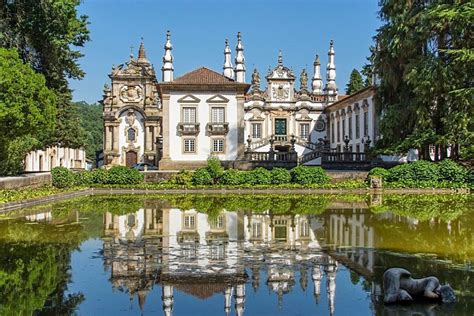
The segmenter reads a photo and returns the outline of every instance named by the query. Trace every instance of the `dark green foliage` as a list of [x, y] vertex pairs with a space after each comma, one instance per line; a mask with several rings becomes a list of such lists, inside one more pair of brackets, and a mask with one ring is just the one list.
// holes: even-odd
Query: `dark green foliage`
[[26, 154], [33, 149], [45, 145], [52, 134], [55, 126], [56, 104], [56, 99], [53, 92], [47, 88], [44, 76], [36, 73], [27, 65], [22, 62], [15, 50], [0, 48], [0, 165], [0, 174], [7, 175], [17, 174], [23, 170], [22, 162]]
[[297, 166], [291, 170], [292, 182], [295, 183], [304, 185], [311, 184], [321, 184], [329, 182], [329, 178], [324, 170], [320, 167]]
[[102, 106], [99, 104], [89, 104], [83, 101], [81, 102], [76, 102], [71, 105], [77, 107], [77, 112], [79, 116], [80, 120], [80, 124], [85, 132], [85, 146], [86, 154], [89, 159], [95, 159], [96, 151], [102, 150], [103, 146], [103, 129]]
[[102, 169], [93, 169], [95, 170], [91, 171], [92, 179], [93, 183], [98, 184], [106, 184], [108, 179], [107, 172], [107, 171], [108, 170], [100, 168]]
[[353, 69], [350, 75], [350, 78], [348, 83], [346, 86], [346, 94], [352, 94], [364, 88], [364, 83], [361, 75], [357, 69]]
[[461, 183], [468, 182], [468, 170], [462, 166], [449, 159], [445, 159], [438, 164], [439, 169], [439, 173], [440, 179], [448, 181]]
[[385, 180], [388, 176], [390, 172], [386, 169], [378, 167], [377, 167], [370, 170], [368, 175], [371, 176], [379, 177]]
[[219, 159], [216, 157], [209, 157], [207, 161], [207, 170], [212, 179], [213, 183], [215, 184], [219, 182], [219, 177], [223, 174], [224, 170], [221, 164]]
[[210, 174], [206, 166], [202, 168], [198, 168], [193, 174], [192, 179], [192, 183], [195, 185], [208, 185], [213, 184], [213, 179]]
[[246, 180], [244, 175], [246, 172], [233, 169], [227, 169], [229, 170], [225, 170], [225, 171], [222, 175], [219, 182], [224, 185], [238, 185], [245, 184], [245, 180]]
[[418, 148], [422, 159], [429, 159], [429, 146], [434, 145], [441, 150], [441, 161], [446, 155], [446, 147], [452, 145], [452, 158], [457, 160], [462, 148], [474, 144], [474, 108], [472, 104], [474, 93], [472, 78], [474, 71], [474, 55], [471, 50], [474, 45], [474, 36], [468, 30], [472, 29], [472, 14], [474, 6], [472, 1], [430, 1], [426, 0], [416, 1], [380, 0], [380, 17], [384, 23], [376, 36], [377, 48], [373, 52], [373, 60], [376, 72], [380, 80], [376, 93], [376, 103], [379, 113], [384, 112], [380, 125], [382, 137], [377, 144], [380, 149], [392, 152], [405, 152], [410, 148]]
[[125, 166], [115, 166], [107, 171], [107, 184], [137, 184], [142, 182], [144, 178], [143, 174], [141, 174], [138, 170], [129, 168]]
[[175, 174], [170, 178], [170, 182], [176, 184], [183, 185], [187, 185], [192, 183], [192, 178], [193, 174], [191, 171], [187, 170], [181, 170], [176, 174]]
[[82, 171], [74, 173], [74, 185], [77, 186], [88, 186], [94, 183], [94, 178], [92, 172], [88, 171]]
[[53, 186], [57, 187], [58, 188], [67, 188], [73, 186], [75, 182], [73, 172], [68, 169], [64, 167], [56, 167], [51, 170], [52, 182]]
[[404, 164], [391, 168], [387, 179], [389, 182], [406, 181], [439, 181], [439, 170], [436, 164], [425, 161], [417, 161], [410, 163]]
[[273, 168], [271, 171], [271, 183], [274, 184], [286, 184], [291, 182], [291, 175], [289, 171], [287, 169], [283, 168]]
[[246, 183], [251, 184], [255, 184], [266, 185], [271, 184], [271, 173], [267, 169], [260, 167], [257, 168], [250, 172], [252, 174], [246, 179], [250, 182], [246, 182]]

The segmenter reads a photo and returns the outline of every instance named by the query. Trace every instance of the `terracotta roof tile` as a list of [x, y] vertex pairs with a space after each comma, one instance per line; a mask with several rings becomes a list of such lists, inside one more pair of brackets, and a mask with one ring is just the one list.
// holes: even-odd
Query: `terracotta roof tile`
[[216, 72], [205, 67], [201, 67], [185, 74], [175, 79], [171, 84], [227, 84], [231, 83], [240, 84], [233, 80], [226, 77]]

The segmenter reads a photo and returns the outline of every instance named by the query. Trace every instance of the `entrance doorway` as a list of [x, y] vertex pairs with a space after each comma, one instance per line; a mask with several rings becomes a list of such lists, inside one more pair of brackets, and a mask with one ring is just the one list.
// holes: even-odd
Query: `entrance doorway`
[[126, 154], [126, 166], [129, 167], [133, 167], [137, 162], [137, 153], [134, 151], [128, 151]]
[[285, 135], [286, 137], [287, 133], [287, 119], [281, 118], [276, 118], [275, 121], [275, 135], [280, 136]]

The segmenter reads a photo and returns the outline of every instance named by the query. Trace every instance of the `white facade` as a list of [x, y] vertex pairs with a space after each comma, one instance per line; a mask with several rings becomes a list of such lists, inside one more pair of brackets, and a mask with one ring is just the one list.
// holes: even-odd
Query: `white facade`
[[52, 146], [42, 150], [31, 151], [26, 156], [24, 160], [24, 172], [44, 172], [51, 171], [52, 168], [57, 167], [64, 167], [70, 169], [86, 169], [86, 154], [84, 149], [80, 148], [76, 149], [70, 148], [65, 148], [56, 146]]
[[[172, 144], [169, 148], [169, 156], [172, 161], [206, 161], [209, 156], [213, 155], [224, 161], [236, 160], [238, 156], [238, 152], [237, 148], [238, 138], [237, 132], [238, 128], [237, 123], [238, 109], [236, 93], [215, 93], [197, 92], [190, 94], [185, 94], [182, 92], [171, 92], [169, 104], [169, 143]], [[180, 123], [184, 123], [185, 109], [194, 109], [195, 115], [194, 122], [199, 124], [199, 132], [195, 135], [180, 135], [177, 128]], [[211, 123], [226, 123], [228, 127], [228, 132], [223, 134], [213, 135], [208, 133], [207, 126]], [[194, 140], [194, 150], [187, 150], [190, 148], [185, 148], [185, 141]], [[213, 117], [213, 111], [219, 111], [219, 115], [222, 109], [224, 117]], [[214, 140], [222, 140], [223, 144], [214, 144]], [[219, 120], [223, 122], [214, 122], [213, 119]]]
[[368, 87], [346, 98], [334, 103], [325, 110], [329, 118], [329, 133], [328, 137], [330, 141], [330, 146], [332, 150], [339, 152], [343, 152], [346, 145], [345, 140], [349, 140], [347, 144], [350, 152], [365, 152], [368, 147], [372, 147], [378, 137], [377, 130], [378, 118], [375, 112], [374, 101], [374, 93], [375, 91], [373, 87]]

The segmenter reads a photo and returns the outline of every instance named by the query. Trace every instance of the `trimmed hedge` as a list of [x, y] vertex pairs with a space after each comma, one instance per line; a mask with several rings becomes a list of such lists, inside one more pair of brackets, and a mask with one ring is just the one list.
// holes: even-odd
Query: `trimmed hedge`
[[314, 184], [323, 184], [329, 182], [330, 178], [326, 174], [325, 170], [320, 167], [297, 166], [291, 170], [292, 182], [303, 185]]
[[195, 185], [208, 185], [213, 184], [213, 179], [211, 175], [206, 167], [202, 168], [200, 168], [195, 171], [192, 176], [192, 183]]
[[56, 167], [51, 170], [52, 178], [52, 183], [54, 187], [61, 188], [66, 188], [74, 186], [88, 186], [92, 184], [138, 184], [143, 182], [144, 176], [137, 170], [122, 166], [115, 166], [108, 170], [102, 169], [96, 169], [92, 171], [83, 171], [75, 173], [64, 167]]
[[389, 169], [378, 168], [374, 168], [369, 172], [369, 176], [379, 176], [390, 185], [396, 187], [417, 187], [421, 188], [440, 187], [446, 187], [473, 186], [473, 172], [451, 160], [446, 159], [438, 163], [426, 161], [418, 161], [399, 165]]

